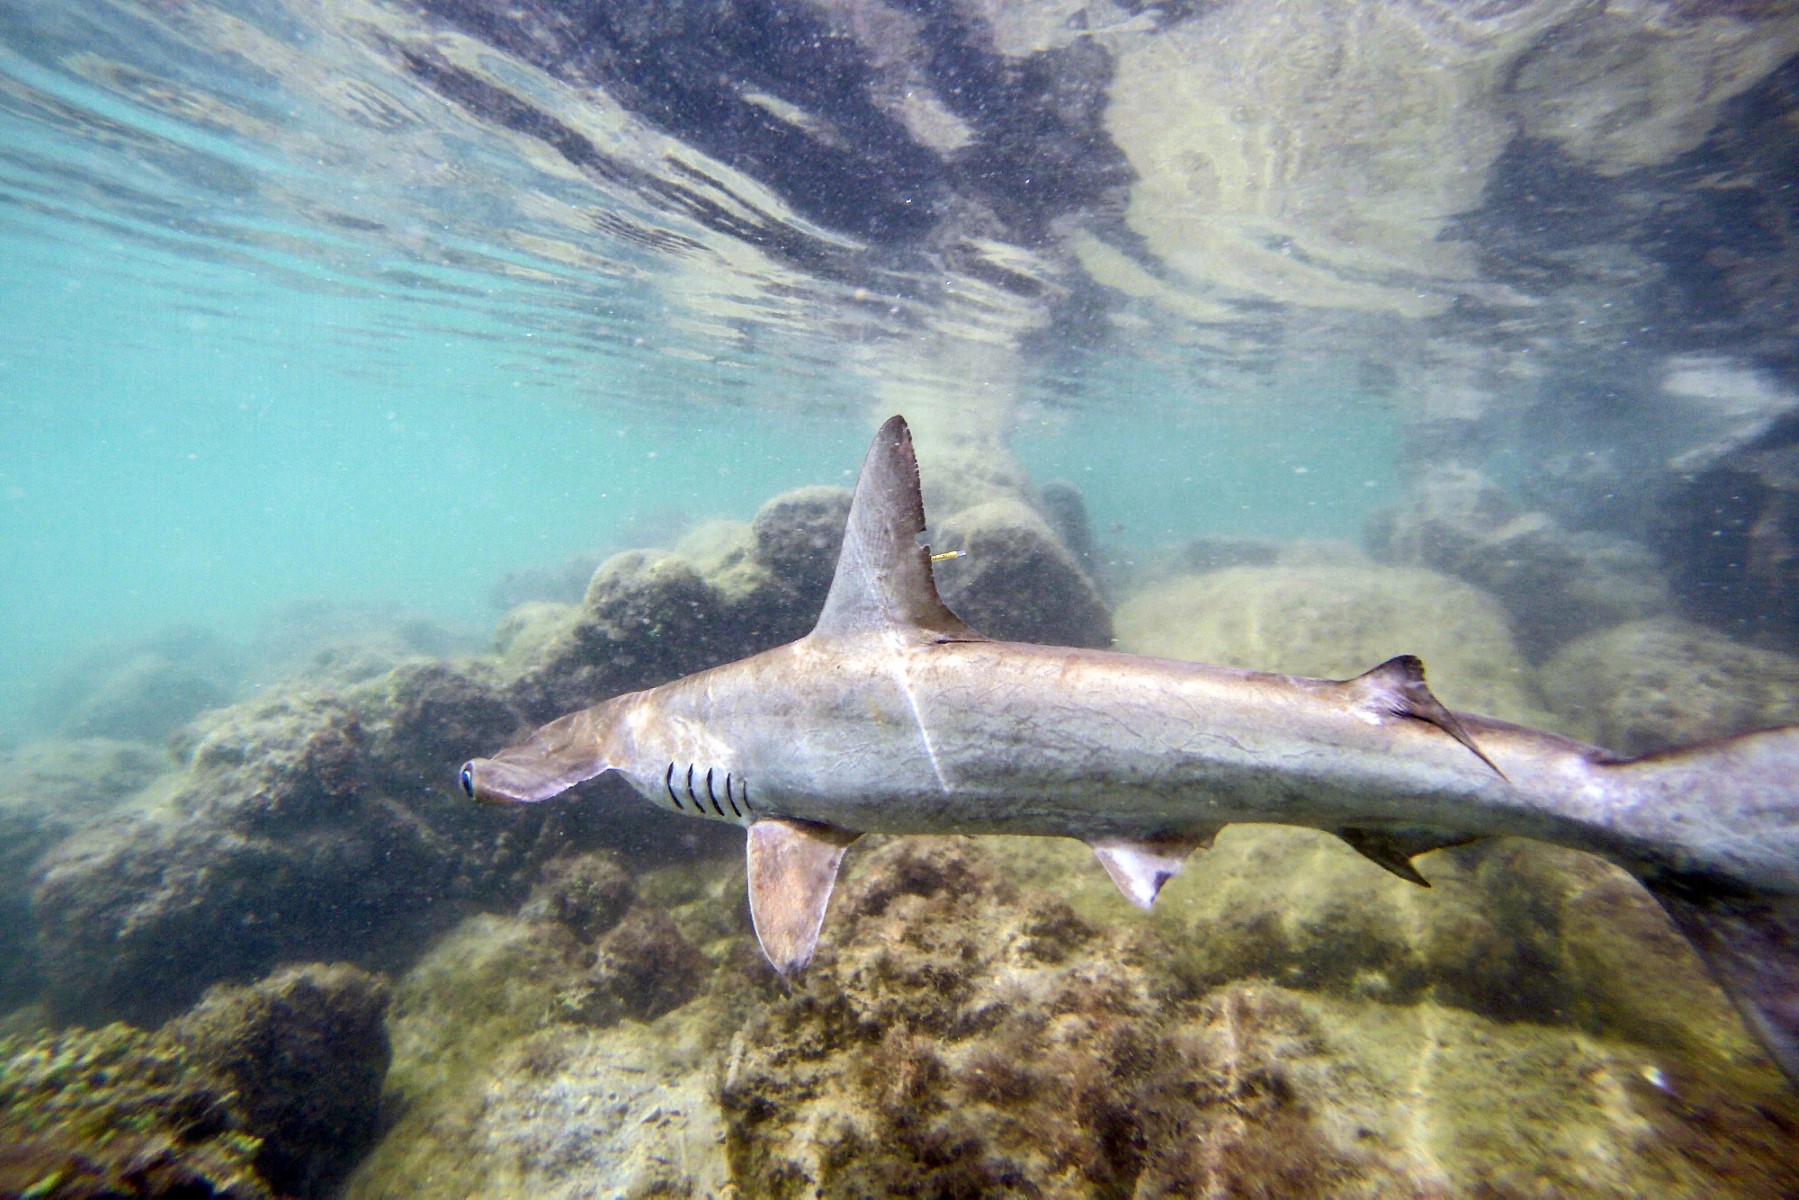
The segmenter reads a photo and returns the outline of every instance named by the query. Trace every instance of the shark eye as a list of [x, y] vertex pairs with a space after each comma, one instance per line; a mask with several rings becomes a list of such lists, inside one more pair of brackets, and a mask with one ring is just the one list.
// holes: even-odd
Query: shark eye
[[475, 791], [473, 777], [472, 762], [464, 764], [459, 773], [458, 778], [461, 788], [470, 799], [475, 799]]

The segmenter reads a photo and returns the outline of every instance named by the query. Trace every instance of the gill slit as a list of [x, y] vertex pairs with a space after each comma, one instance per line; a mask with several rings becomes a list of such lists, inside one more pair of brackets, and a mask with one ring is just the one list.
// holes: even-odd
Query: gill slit
[[717, 799], [713, 786], [715, 768], [709, 767], [705, 777], [705, 785], [708, 798], [714, 811], [719, 817], [723, 818], [725, 814]]
[[665, 786], [672, 802], [678, 811], [685, 811], [673, 787], [673, 779], [675, 768], [675, 764], [672, 760], [668, 766], [665, 776]]
[[741, 820], [743, 816], [732, 793], [732, 783], [733, 777], [731, 772], [727, 771], [724, 781], [724, 789], [726, 797], [726, 801], [730, 806], [734, 815]]

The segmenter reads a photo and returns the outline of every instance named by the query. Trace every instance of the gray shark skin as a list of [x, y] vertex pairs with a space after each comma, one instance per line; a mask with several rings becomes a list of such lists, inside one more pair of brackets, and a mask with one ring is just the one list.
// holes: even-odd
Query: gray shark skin
[[1509, 723], [1448, 712], [1428, 690], [1419, 660], [1401, 656], [1346, 682], [1293, 677], [1106, 652], [989, 641], [970, 629], [942, 603], [934, 586], [915, 456], [904, 420], [895, 416], [877, 434], [861, 472], [834, 581], [815, 630], [798, 642], [567, 715], [496, 755], [462, 767], [463, 791], [482, 802], [537, 802], [610, 769], [663, 809], [747, 827], [750, 907], [763, 952], [784, 975], [809, 964], [845, 848], [862, 832], [1058, 835], [1087, 841], [1128, 900], [1146, 909], [1190, 853], [1232, 822], [1284, 823], [1328, 830], [1397, 875], [1423, 885], [1413, 855], [1490, 836], [1522, 836], [1595, 853], [1627, 869], [1651, 891], [1701, 955], [1788, 1078], [1799, 1085], [1799, 725], [1634, 759]]

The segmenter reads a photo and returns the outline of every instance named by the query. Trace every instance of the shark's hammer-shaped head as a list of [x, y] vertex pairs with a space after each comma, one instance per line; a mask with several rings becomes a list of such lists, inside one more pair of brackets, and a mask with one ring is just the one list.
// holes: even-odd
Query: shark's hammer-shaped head
[[532, 803], [551, 798], [577, 783], [633, 761], [632, 735], [625, 715], [638, 694], [623, 695], [563, 717], [536, 730], [530, 737], [490, 758], [478, 758], [465, 763], [458, 774], [459, 785], [469, 798], [486, 803]]

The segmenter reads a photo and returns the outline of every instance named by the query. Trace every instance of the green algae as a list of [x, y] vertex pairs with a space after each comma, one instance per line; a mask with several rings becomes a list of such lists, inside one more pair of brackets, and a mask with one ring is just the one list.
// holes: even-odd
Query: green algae
[[206, 1195], [254, 1200], [273, 1195], [255, 1171], [254, 1161], [263, 1142], [244, 1129], [230, 1084], [204, 1067], [176, 1040], [116, 1023], [98, 1030], [69, 1030], [32, 1039], [0, 1037], [0, 1148], [0, 1193], [44, 1197]]

